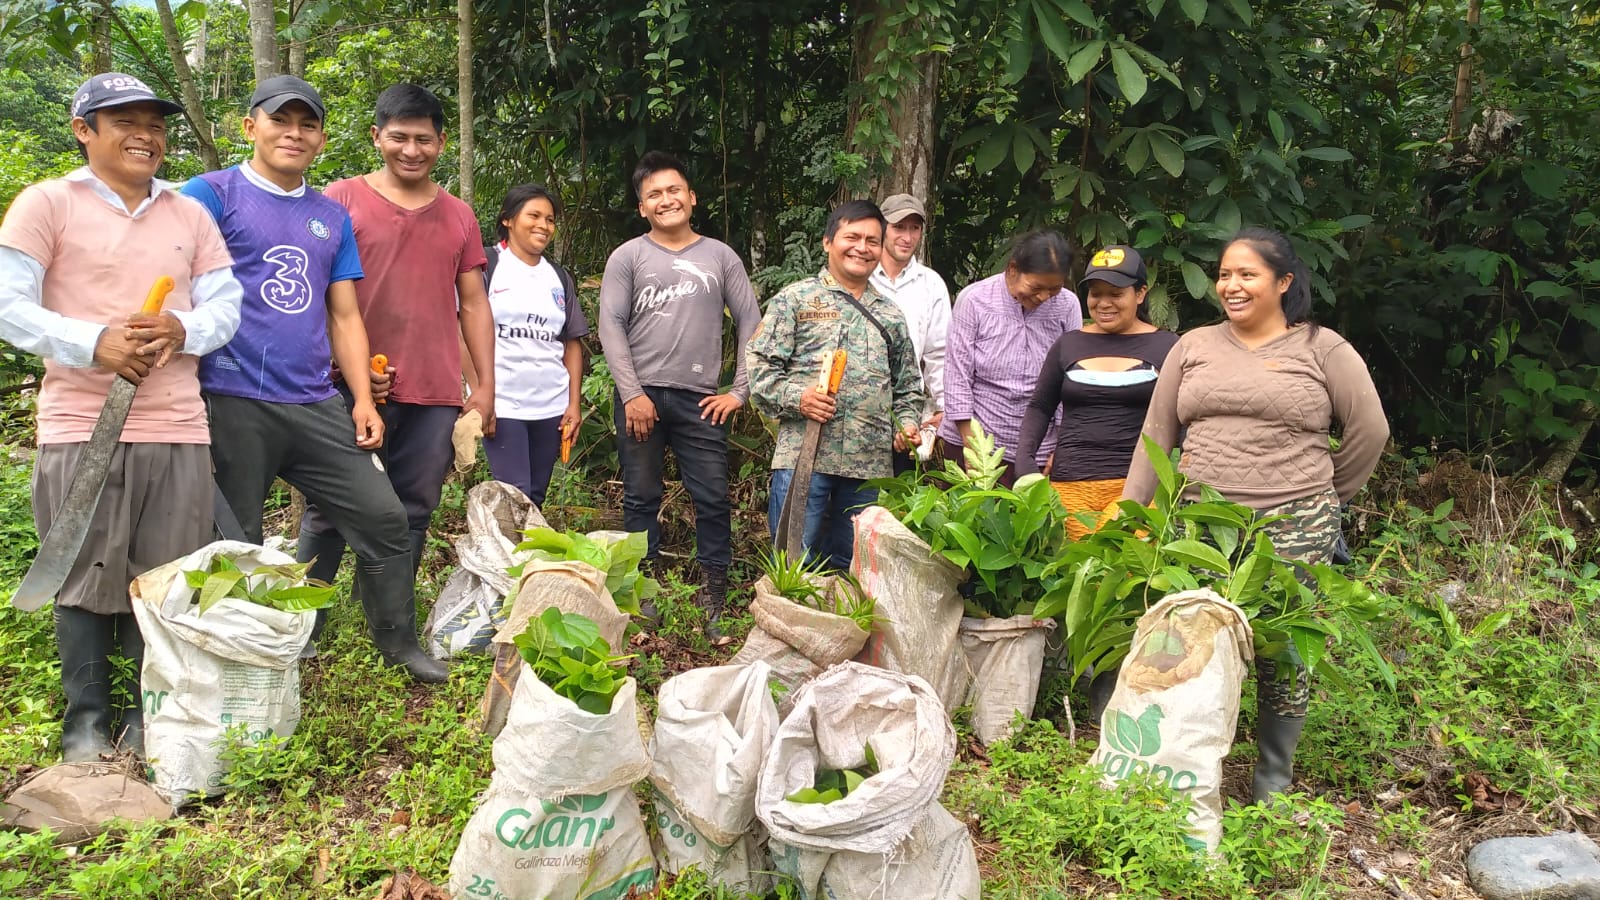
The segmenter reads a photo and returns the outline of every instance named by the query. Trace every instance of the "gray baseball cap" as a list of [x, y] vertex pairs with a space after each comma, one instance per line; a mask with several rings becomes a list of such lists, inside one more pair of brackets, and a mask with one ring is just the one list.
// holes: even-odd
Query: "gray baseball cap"
[[164, 116], [170, 116], [184, 111], [179, 104], [159, 97], [141, 79], [122, 73], [110, 72], [95, 75], [85, 81], [74, 94], [70, 109], [71, 118], [75, 119], [100, 109], [142, 102], [153, 102]]

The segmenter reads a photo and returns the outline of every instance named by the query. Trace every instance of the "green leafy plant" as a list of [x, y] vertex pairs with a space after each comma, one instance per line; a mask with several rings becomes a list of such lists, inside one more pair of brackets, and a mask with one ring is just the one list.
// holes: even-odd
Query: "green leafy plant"
[[187, 585], [199, 591], [199, 613], [203, 615], [224, 598], [240, 599], [288, 612], [304, 612], [326, 608], [334, 604], [335, 587], [306, 576], [311, 563], [294, 563], [259, 566], [247, 572], [240, 570], [233, 560], [219, 555], [204, 570], [185, 570], [183, 574]]
[[762, 548], [758, 553], [758, 565], [776, 592], [795, 603], [820, 611], [849, 618], [865, 631], [871, 632], [876, 618], [876, 604], [855, 577], [847, 573], [830, 573], [824, 560], [803, 556], [798, 559], [790, 559], [785, 550]]
[[558, 694], [571, 700], [582, 710], [599, 715], [610, 712], [612, 701], [626, 680], [626, 671], [618, 665], [633, 656], [613, 656], [597, 625], [587, 617], [551, 607], [529, 621], [528, 628], [514, 639], [522, 656], [537, 676]]
[[[606, 586], [618, 608], [633, 615], [639, 615], [641, 602], [654, 598], [660, 591], [659, 583], [641, 572], [639, 567], [648, 550], [647, 536], [642, 532], [631, 533], [619, 540], [608, 542], [598, 541], [581, 534], [557, 531], [546, 526], [525, 531], [525, 540], [516, 547], [518, 552], [530, 552], [531, 558], [548, 561], [578, 561], [590, 565], [606, 574]], [[524, 565], [509, 567], [508, 572], [513, 578], [520, 577]]]
[[968, 571], [971, 580], [964, 592], [967, 614], [983, 618], [1034, 614], [1043, 594], [1040, 577], [1067, 545], [1065, 508], [1046, 478], [1037, 474], [1020, 477], [1011, 489], [999, 485], [1004, 468], [1003, 452], [975, 421], [964, 449], [965, 468], [949, 460], [921, 481], [911, 474], [870, 482], [880, 490], [879, 502], [940, 555]]
[[785, 797], [787, 801], [812, 804], [826, 804], [842, 799], [858, 788], [867, 779], [879, 773], [879, 765], [875, 754], [868, 741], [864, 746], [865, 762], [857, 767], [842, 769], [817, 769], [813, 787], [803, 788]]
[[[1283, 673], [1293, 673], [1296, 659], [1336, 684], [1343, 682], [1326, 659], [1328, 641], [1351, 640], [1367, 655], [1391, 689], [1396, 685], [1393, 670], [1374, 644], [1367, 626], [1380, 615], [1379, 599], [1364, 586], [1326, 565], [1305, 566], [1278, 555], [1265, 529], [1275, 518], [1260, 518], [1249, 508], [1226, 500], [1210, 486], [1189, 483], [1162, 449], [1146, 438], [1146, 446], [1159, 482], [1151, 506], [1122, 500], [1118, 516], [1084, 538], [1067, 546], [1059, 557], [1041, 569], [1039, 578], [1047, 587], [1034, 615], [1063, 617], [1066, 647], [1077, 677], [1092, 667], [1114, 668], [1127, 653], [1139, 616], [1167, 593], [1207, 587], [1241, 608], [1251, 620], [1257, 655], [1280, 662]], [[1199, 502], [1183, 500], [1194, 488]]]

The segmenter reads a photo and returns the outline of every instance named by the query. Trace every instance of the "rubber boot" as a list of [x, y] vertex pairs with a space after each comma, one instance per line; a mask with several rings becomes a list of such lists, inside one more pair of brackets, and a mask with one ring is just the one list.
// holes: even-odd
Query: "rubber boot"
[[58, 605], [54, 609], [55, 627], [66, 705], [63, 717], [61, 745], [65, 762], [98, 761], [102, 755], [115, 753], [111, 741], [112, 708], [111, 701], [111, 664], [109, 659], [115, 644], [115, 616], [97, 614], [77, 608], [65, 608]]
[[313, 659], [318, 656], [318, 642], [326, 626], [328, 615], [328, 608], [323, 608], [315, 611], [315, 621], [313, 630], [305, 646], [302, 650], [299, 658], [303, 660]]
[[[647, 598], [640, 602], [640, 616], [644, 621], [644, 627], [648, 630], [652, 630], [660, 626], [662, 619], [661, 614], [653, 598]], [[664, 569], [659, 557], [647, 557], [641, 561], [640, 568], [641, 574], [660, 582]]]
[[1293, 778], [1293, 762], [1296, 748], [1304, 728], [1305, 718], [1283, 716], [1262, 705], [1258, 710], [1257, 740], [1258, 758], [1254, 771], [1252, 796], [1255, 803], [1265, 803], [1272, 794], [1288, 791]]
[[142, 758], [145, 754], [142, 685], [141, 680], [145, 645], [134, 614], [129, 613], [116, 615], [116, 634], [120, 655], [132, 661], [135, 680], [130, 687], [130, 697], [118, 704], [119, 721], [115, 731], [117, 751], [125, 753], [131, 752]]
[[374, 642], [386, 664], [405, 668], [416, 681], [428, 683], [442, 683], [448, 680], [449, 670], [445, 665], [429, 656], [419, 644], [416, 631], [416, 613], [411, 553], [374, 560], [358, 560], [356, 572], [356, 593], [364, 609]]
[[301, 563], [314, 562], [307, 573], [307, 577], [331, 584], [335, 582], [345, 550], [345, 542], [341, 534], [335, 529], [319, 533], [310, 532], [302, 529], [298, 542], [296, 558]]
[[705, 613], [707, 624], [706, 632], [709, 639], [715, 641], [721, 638], [720, 620], [725, 610], [726, 604], [728, 585], [726, 568], [702, 565], [703, 575], [703, 585], [698, 598], [700, 604]]
[[408, 539], [411, 550], [412, 560], [412, 579], [414, 584], [420, 570], [420, 563], [426, 547], [426, 530], [408, 532]]
[[1113, 694], [1119, 672], [1115, 668], [1106, 671], [1098, 672], [1093, 676], [1089, 686], [1089, 712], [1091, 721], [1098, 725], [1100, 722]]

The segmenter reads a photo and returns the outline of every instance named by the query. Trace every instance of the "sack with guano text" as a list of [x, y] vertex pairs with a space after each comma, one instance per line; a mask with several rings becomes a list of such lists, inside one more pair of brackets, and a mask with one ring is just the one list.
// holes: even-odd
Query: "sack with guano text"
[[450, 866], [449, 891], [458, 898], [503, 897], [521, 900], [620, 900], [636, 887], [641, 894], [655, 885], [655, 862], [633, 787], [651, 768], [640, 731], [634, 679], [627, 679], [614, 697], [609, 713], [591, 714], [554, 691], [524, 664], [504, 728], [493, 743], [494, 774], [464, 830]]
[[1113, 695], [1101, 719], [1101, 740], [1090, 760], [1113, 782], [1135, 775], [1149, 775], [1191, 798], [1190, 834], [1184, 838], [1193, 847], [1215, 853], [1222, 833], [1221, 775], [1223, 761], [1231, 749], [1239, 709], [1241, 685], [1253, 653], [1251, 629], [1245, 612], [1208, 589], [1200, 589], [1167, 595], [1141, 617], [1128, 654], [1121, 666]]
[[758, 777], [779, 725], [778, 714], [768, 683], [771, 669], [760, 660], [748, 665], [692, 669], [665, 681], [658, 692], [657, 717], [650, 745], [658, 854], [666, 871], [676, 873], [692, 865], [700, 867], [712, 884], [747, 893], [764, 893], [770, 885], [755, 822], [754, 801]]
[[315, 622], [314, 612], [289, 612], [237, 598], [225, 597], [200, 614], [197, 589], [189, 587], [183, 572], [209, 569], [214, 558], [224, 557], [247, 574], [264, 565], [294, 564], [294, 559], [281, 552], [241, 542], [220, 541], [138, 576], [130, 587], [132, 607], [146, 646], [141, 676], [144, 711], [146, 756], [153, 772], [152, 785], [175, 809], [201, 796], [222, 794], [225, 769], [221, 755], [230, 742], [247, 745], [272, 737], [286, 738], [293, 734], [301, 714], [299, 656], [310, 637]]

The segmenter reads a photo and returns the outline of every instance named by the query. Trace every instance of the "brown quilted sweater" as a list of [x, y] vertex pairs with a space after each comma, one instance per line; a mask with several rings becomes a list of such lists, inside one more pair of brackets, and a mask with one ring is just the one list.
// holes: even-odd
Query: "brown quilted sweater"
[[[1191, 479], [1211, 485], [1230, 500], [1262, 510], [1332, 488], [1347, 502], [1367, 481], [1388, 438], [1389, 427], [1366, 364], [1350, 344], [1333, 330], [1302, 325], [1251, 351], [1237, 339], [1228, 323], [1198, 328], [1184, 334], [1163, 365], [1142, 431], [1170, 451], [1183, 432], [1181, 470]], [[1158, 482], [1143, 449], [1134, 454], [1123, 497], [1149, 504]], [[1329, 452], [1329, 428], [1334, 420], [1343, 426], [1340, 449]]]

